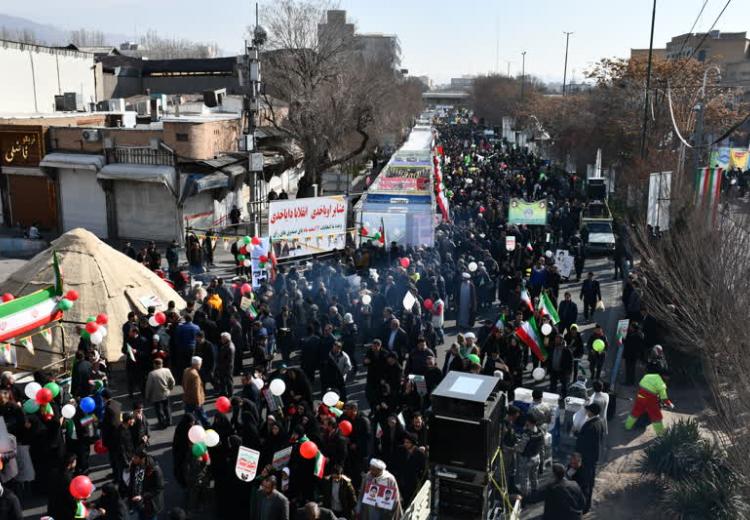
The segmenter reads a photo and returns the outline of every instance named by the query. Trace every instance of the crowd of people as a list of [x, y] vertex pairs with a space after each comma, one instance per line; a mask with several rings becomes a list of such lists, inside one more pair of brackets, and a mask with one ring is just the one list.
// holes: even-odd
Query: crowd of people
[[[469, 117], [437, 125], [442, 153], [438, 158], [451, 205], [451, 221], [437, 226], [434, 248], [367, 242], [352, 244], [334, 258], [312, 260], [303, 267], [277, 267], [273, 276], [252, 290], [243, 275], [232, 281], [215, 278], [205, 287], [190, 292], [186, 309], [149, 310], [145, 315], [131, 313], [123, 325], [126, 388], [112, 387], [113, 377], [94, 344], [81, 337], [70, 387], [51, 402], [51, 413], [24, 413], [22, 393], [9, 375], [2, 377], [0, 412], [19, 451], [12, 458], [32, 471], [33, 492], [48, 496], [48, 514], [56, 520], [79, 518], [81, 508], [67, 490], [72, 478], [90, 472], [89, 452], [106, 453], [112, 472], [98, 499], [87, 502], [88, 512], [113, 520], [135, 513], [139, 519], [199, 517], [215, 510], [217, 517], [270, 520], [334, 518], [399, 519], [429, 474], [431, 394], [450, 370], [501, 377], [511, 403], [514, 390], [531, 381], [531, 369], [544, 367], [550, 384], [537, 383], [532, 405], [524, 410], [512, 404], [507, 411], [502, 445], [509, 492], [529, 500], [539, 497], [538, 480], [546, 454], [545, 437], [552, 410], [542, 401], [541, 387], [565, 395], [584, 395], [588, 402], [569, 465], [552, 467], [553, 483], [547, 491], [545, 518], [578, 518], [590, 509], [596, 469], [606, 436], [607, 392], [601, 379], [605, 359], [612, 351], [603, 328], [594, 322], [603, 296], [594, 272], [585, 274], [585, 245], [577, 229], [584, 203], [576, 177], [555, 172], [533, 153], [486, 141]], [[639, 277], [625, 268], [623, 298], [631, 323], [624, 354], [628, 384], [634, 384], [638, 363], [649, 356], [655, 331], [639, 304]], [[507, 224], [509, 198], [546, 199], [550, 211], [546, 228]], [[175, 410], [179, 410], [171, 447], [172, 474], [165, 474], [149, 446], [153, 428], [172, 429]], [[579, 291], [560, 293], [563, 280], [550, 250], [567, 249], [576, 263], [569, 280], [584, 278]], [[514, 333], [533, 316], [546, 331], [543, 342], [548, 356], [539, 356]], [[259, 452], [256, 477], [245, 481], [235, 476], [235, 463], [244, 447]], [[6, 492], [0, 496], [0, 512], [11, 495], [26, 486], [3, 467], [0, 474]], [[174, 482], [185, 491], [182, 504], [165, 503], [166, 482]], [[161, 255], [151, 246], [134, 255], [159, 270]], [[215, 442], [193, 442], [196, 425], [217, 435]], [[559, 321], [539, 309], [545, 298], [558, 310]], [[456, 342], [447, 341], [446, 320], [456, 319]], [[615, 263], [627, 266], [628, 249], [624, 241]], [[76, 405], [75, 416], [63, 417], [64, 404]], [[34, 376], [42, 386], [53, 379], [41, 371]], [[157, 424], [149, 424], [145, 407], [154, 409]], [[585, 338], [578, 328], [584, 322], [594, 326]], [[508, 236], [516, 237], [513, 251], [505, 247]], [[113, 398], [117, 392], [128, 392], [130, 400]], [[88, 398], [94, 403], [90, 413], [82, 405]], [[181, 386], [180, 403], [170, 396]], [[176, 260], [168, 250], [169, 271]], [[216, 398], [216, 411], [206, 408]], [[364, 377], [364, 389], [354, 385]]]

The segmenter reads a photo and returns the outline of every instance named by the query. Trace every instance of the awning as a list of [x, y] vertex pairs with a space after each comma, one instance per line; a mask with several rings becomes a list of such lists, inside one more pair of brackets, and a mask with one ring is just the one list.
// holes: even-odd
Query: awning
[[161, 165], [141, 165], [116, 163], [118, 164], [108, 164], [103, 167], [97, 175], [97, 179], [108, 180], [161, 183], [165, 185], [174, 195], [176, 182], [176, 173], [174, 167]]
[[190, 179], [194, 182], [196, 191], [201, 192], [213, 189], [228, 188], [229, 186], [229, 177], [225, 174], [221, 172], [216, 172], [218, 173], [200, 176], [191, 176]]
[[95, 171], [101, 170], [105, 163], [104, 156], [100, 155], [85, 154], [51, 153], [44, 156], [40, 163], [40, 167], [55, 168], [86, 169], [86, 170]]

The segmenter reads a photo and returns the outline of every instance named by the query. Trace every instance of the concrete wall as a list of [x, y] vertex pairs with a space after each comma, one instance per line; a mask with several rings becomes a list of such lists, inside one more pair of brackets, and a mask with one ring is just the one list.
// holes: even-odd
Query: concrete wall
[[[164, 121], [163, 126], [163, 134], [162, 138], [167, 145], [174, 149], [180, 157], [202, 160], [211, 159], [223, 152], [237, 151], [240, 129], [240, 119], [226, 120], [195, 123]], [[187, 141], [177, 140], [177, 134], [183, 134], [187, 136]]]
[[[176, 94], [181, 94], [200, 93], [206, 90], [212, 90], [226, 88], [228, 94], [237, 94], [241, 93], [238, 81], [238, 78], [229, 76], [197, 76], [147, 76], [142, 78], [142, 84], [143, 88], [141, 93], [148, 89], [153, 93]], [[123, 79], [132, 79], [130, 78], [120, 78]]]
[[80, 53], [76, 51], [62, 50], [32, 45], [25, 45], [12, 42], [0, 41], [0, 68], [3, 78], [0, 82], [0, 113], [21, 113], [50, 112], [54, 111], [54, 96], [66, 92], [76, 92], [82, 95], [83, 102], [96, 101], [96, 92], [94, 58], [93, 54]]

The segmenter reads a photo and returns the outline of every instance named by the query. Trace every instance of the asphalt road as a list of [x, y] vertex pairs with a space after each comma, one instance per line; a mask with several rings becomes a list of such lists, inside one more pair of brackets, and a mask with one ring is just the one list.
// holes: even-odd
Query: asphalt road
[[[187, 496], [174, 480], [170, 449], [174, 432], [174, 426], [163, 430], [157, 428], [154, 410], [150, 408], [146, 412], [152, 429], [149, 450], [162, 467], [166, 480], [165, 504], [167, 509], [176, 506], [185, 506]], [[584, 271], [593, 270], [600, 281], [606, 311], [597, 313], [596, 320], [605, 327], [612, 344], [618, 315], [618, 308], [621, 283], [611, 279], [612, 273], [611, 263], [604, 259], [588, 260]], [[111, 471], [106, 456], [92, 455], [90, 477], [99, 489], [106, 481]], [[24, 518], [37, 519], [46, 512], [46, 498], [25, 495], [21, 497], [24, 508]], [[112, 386], [116, 398], [123, 403], [123, 411], [129, 411], [131, 403], [127, 395], [123, 370], [118, 370], [115, 374]], [[360, 402], [365, 410], [367, 405], [364, 395], [365, 372], [360, 370], [350, 385], [349, 397]], [[217, 248], [217, 268], [212, 270], [211, 274], [227, 276], [231, 269], [231, 262], [227, 254]], [[453, 322], [446, 322], [446, 343], [438, 352], [440, 367], [450, 344], [455, 339], [456, 331]], [[183, 412], [181, 404], [181, 389], [177, 386], [171, 397], [174, 424], [178, 422]], [[580, 284], [564, 284], [561, 291], [570, 288], [576, 301]], [[585, 338], [588, 330], [593, 327], [593, 322], [584, 322], [581, 316], [579, 323]], [[206, 407], [210, 417], [214, 408], [213, 403], [216, 397], [211, 395]], [[496, 318], [497, 305], [483, 317], [481, 318]], [[536, 516], [533, 506], [524, 513], [525, 519]], [[210, 509], [201, 518], [215, 518]], [[535, 384], [526, 373], [527, 386], [531, 387]], [[538, 384], [546, 390], [549, 381], [544, 381]], [[607, 366], [608, 370], [614, 356], [608, 356]], [[239, 389], [239, 378], [235, 382], [235, 389]], [[566, 458], [567, 454], [561, 453], [561, 460]], [[319, 391], [319, 380], [314, 387]], [[96, 491], [93, 498], [99, 495]], [[578, 301], [580, 310], [582, 305]]]

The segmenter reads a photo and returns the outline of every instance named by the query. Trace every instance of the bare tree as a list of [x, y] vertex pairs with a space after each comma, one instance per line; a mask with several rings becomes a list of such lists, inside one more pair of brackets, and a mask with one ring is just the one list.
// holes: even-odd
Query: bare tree
[[652, 238], [643, 226], [639, 226], [637, 248], [641, 256], [639, 289], [648, 312], [668, 335], [667, 347], [697, 360], [702, 370], [698, 388], [707, 388], [712, 398], [716, 414], [706, 426], [716, 434], [729, 454], [728, 460], [744, 479], [744, 496], [747, 505], [750, 471], [746, 463], [750, 458], [750, 357], [750, 328], [747, 323], [750, 294], [748, 283], [750, 276], [750, 227], [747, 219], [733, 212], [726, 202], [717, 212], [693, 204], [690, 182], [681, 184], [672, 199], [672, 228], [659, 239]]
[[79, 47], [93, 47], [106, 45], [106, 39], [104, 34], [102, 31], [90, 30], [83, 28], [76, 30], [70, 32], [70, 42]]
[[[366, 150], [377, 127], [387, 117], [383, 114], [389, 97], [397, 97], [399, 85], [392, 61], [372, 59], [366, 61], [356, 46], [353, 31], [320, 24], [329, 5], [323, 2], [300, 0], [282, 0], [264, 13], [262, 23], [269, 33], [267, 52], [263, 56], [266, 101], [271, 110], [267, 121], [296, 142], [303, 149], [305, 174], [298, 185], [298, 194], [302, 196], [310, 194], [312, 185], [320, 183], [320, 175], [323, 171], [351, 160]], [[278, 122], [274, 112], [279, 105], [277, 100], [289, 105], [288, 116], [283, 122]]]
[[217, 57], [218, 52], [218, 48], [215, 43], [198, 42], [194, 42], [190, 40], [178, 38], [163, 38], [159, 36], [155, 30], [149, 30], [140, 38], [139, 42], [142, 47], [142, 53], [149, 58], [154, 59], [209, 58]]

